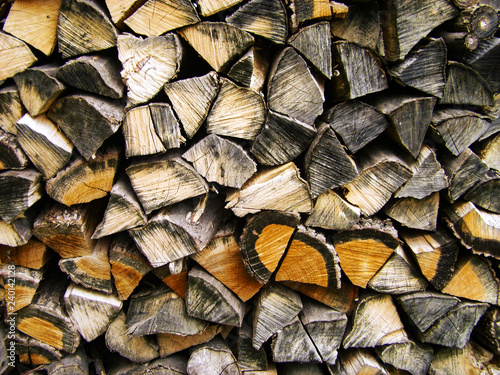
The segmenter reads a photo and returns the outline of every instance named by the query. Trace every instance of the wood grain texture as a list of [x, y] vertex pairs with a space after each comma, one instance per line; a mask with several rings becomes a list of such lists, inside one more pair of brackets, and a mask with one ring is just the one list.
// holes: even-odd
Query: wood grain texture
[[15, 135], [17, 132], [15, 125], [16, 123], [24, 114], [20, 97], [18, 89], [15, 84], [4, 84], [0, 89], [0, 128], [5, 132]]
[[0, 69], [1, 67], [0, 81], [3, 81], [23, 71], [32, 65], [37, 61], [36, 57], [27, 45], [22, 41], [2, 31], [0, 34]]
[[26, 168], [30, 162], [30, 160], [24, 152], [17, 139], [13, 134], [8, 133], [1, 129], [0, 130], [0, 170], [18, 170]]

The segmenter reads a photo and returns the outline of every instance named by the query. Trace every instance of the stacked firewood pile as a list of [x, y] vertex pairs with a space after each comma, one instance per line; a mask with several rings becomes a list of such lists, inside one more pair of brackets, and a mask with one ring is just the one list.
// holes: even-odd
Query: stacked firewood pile
[[341, 2], [320, 0], [17, 0], [1, 2], [0, 69], [0, 251], [2, 283], [0, 365], [3, 373], [62, 374], [491, 374], [500, 372], [499, 256], [500, 252], [500, 66], [499, 2], [495, 0], [356, 0]]

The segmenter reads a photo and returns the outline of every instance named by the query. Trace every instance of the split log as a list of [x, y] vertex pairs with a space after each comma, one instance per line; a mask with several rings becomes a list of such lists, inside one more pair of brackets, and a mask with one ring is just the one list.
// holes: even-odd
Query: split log
[[199, 129], [207, 117], [210, 107], [218, 92], [219, 88], [219, 78], [215, 72], [210, 72], [205, 75], [200, 77], [194, 77], [166, 83], [164, 89], [169, 98], [176, 113], [179, 118], [185, 133], [191, 139]]
[[430, 346], [412, 341], [406, 343], [394, 344], [378, 348], [375, 349], [379, 357], [384, 363], [389, 364], [400, 370], [407, 371], [412, 374], [417, 375], [426, 375], [433, 358], [434, 351]]
[[279, 282], [284, 281], [298, 282], [308, 284], [314, 284], [325, 287], [332, 288], [339, 288], [341, 283], [340, 278], [340, 273], [339, 260], [334, 248], [330, 243], [328, 243], [323, 235], [311, 229], [307, 229], [300, 225], [291, 238], [288, 248], [284, 257], [275, 276], [275, 280]]
[[113, 276], [115, 287], [121, 300], [127, 300], [142, 279], [152, 268], [147, 260], [138, 249], [132, 239], [124, 233], [120, 233], [115, 236], [112, 241], [109, 248], [109, 261], [111, 265], [111, 272]]
[[340, 259], [340, 264], [342, 269], [352, 283], [357, 286], [364, 288], [376, 273], [400, 244], [398, 239], [396, 230], [389, 221], [384, 221], [374, 220], [362, 220], [350, 230], [338, 232], [332, 236], [331, 240]]
[[266, 46], [254, 45], [234, 64], [228, 72], [227, 77], [244, 87], [246, 87], [258, 92], [262, 92], [267, 77], [267, 73], [269, 66], [269, 51], [264, 48]]
[[[36, 270], [21, 266], [16, 265], [14, 270], [12, 269], [11, 262], [10, 265], [6, 264], [2, 264], [0, 270], [0, 274], [3, 278], [6, 290], [5, 294], [6, 308], [7, 315], [16, 315], [17, 311], [31, 304], [44, 275], [44, 269]], [[15, 285], [12, 284], [12, 279], [15, 279]]]
[[[244, 139], [253, 140], [259, 133], [265, 121], [265, 115], [266, 105], [262, 95], [250, 89], [238, 86], [227, 79], [221, 78], [221, 87], [206, 119], [207, 132], [219, 135]], [[233, 110], [238, 107], [237, 111]]]
[[97, 152], [94, 157], [88, 160], [78, 157], [72, 160], [67, 166], [46, 182], [45, 188], [48, 195], [55, 200], [68, 206], [87, 203], [107, 196], [112, 188], [121, 157], [120, 151], [114, 148], [108, 148]]
[[126, 169], [126, 172], [146, 214], [150, 214], [154, 210], [194, 197], [207, 193], [209, 188], [202, 176], [190, 165], [179, 156], [177, 152], [172, 152], [152, 158], [134, 159]]
[[0, 34], [0, 61], [2, 62], [0, 65], [1, 70], [0, 77], [0, 82], [1, 82], [23, 71], [32, 65], [37, 61], [36, 57], [27, 45], [22, 41], [2, 31]]
[[221, 337], [217, 336], [212, 340], [207, 343], [198, 346], [192, 349], [187, 364], [187, 374], [194, 375], [200, 375], [209, 373], [214, 374], [241, 375], [241, 371], [237, 361], [227, 344]]
[[[488, 131], [480, 138], [481, 142], [474, 144], [473, 148], [481, 160], [485, 163], [491, 168], [498, 170], [500, 170], [500, 167], [497, 166], [500, 165], [500, 157], [498, 151], [497, 151], [500, 144], [500, 134], [496, 134], [490, 138], [485, 139], [483, 140], [484, 135], [487, 135]], [[493, 126], [493, 122], [490, 128], [490, 130]]]
[[500, 215], [500, 202], [493, 197], [499, 197], [500, 191], [500, 172], [494, 169], [490, 169], [464, 196], [464, 199], [470, 201], [475, 205]]
[[381, 363], [377, 359], [375, 355], [369, 350], [360, 348], [350, 348], [352, 349], [340, 351], [338, 360], [335, 366], [328, 366], [329, 374], [334, 375], [348, 375], [352, 374], [363, 375], [388, 375], [389, 373]]
[[152, 272], [177, 294], [181, 297], [185, 299], [186, 295], [187, 288], [188, 282], [188, 273], [187, 264], [184, 258], [177, 261], [172, 262], [160, 267], [154, 268], [153, 267]]
[[4, 132], [13, 134], [13, 135], [17, 134], [17, 130], [15, 125], [18, 120], [22, 117], [24, 112], [19, 94], [17, 87], [13, 84], [9, 85], [5, 85], [0, 88], [0, 127]]
[[17, 139], [14, 135], [4, 131], [5, 130], [0, 129], [0, 170], [16, 170], [25, 169], [28, 165], [30, 161], [24, 152], [19, 143]]
[[293, 13], [291, 17], [291, 21], [294, 28], [298, 28], [299, 24], [309, 21], [328, 19], [332, 18], [332, 11], [335, 13], [336, 8], [341, 8], [342, 12], [347, 12], [347, 7], [339, 7], [340, 4], [336, 2], [330, 3], [326, 0], [308, 0], [304, 1], [292, 0], [290, 2], [290, 7]]
[[118, 57], [123, 67], [121, 74], [123, 80], [127, 87], [127, 105], [130, 107], [146, 102], [154, 97], [163, 87], [163, 85], [175, 77], [179, 71], [182, 55], [182, 49], [179, 37], [173, 33], [168, 33], [162, 36], [150, 37], [145, 39], [128, 34], [120, 34], [117, 38]]
[[229, 24], [220, 22], [211, 22], [205, 21], [181, 29], [179, 33], [214, 70], [218, 72], [223, 72], [228, 70], [230, 65], [237, 59], [243, 55], [246, 51], [255, 41], [252, 35], [243, 30]]
[[432, 233], [415, 230], [402, 230], [399, 235], [404, 241], [413, 253], [422, 273], [427, 279], [437, 290], [441, 290], [449, 281], [453, 274], [458, 252], [458, 241], [442, 227], [438, 225], [436, 232]]
[[134, 11], [132, 15], [125, 19], [124, 24], [131, 28], [135, 33], [148, 36], [158, 36], [175, 29], [199, 22], [200, 20], [192, 3], [188, 0], [175, 1], [169, 0], [149, 0], [144, 2], [138, 9]]
[[117, 27], [122, 28], [124, 19], [128, 18], [144, 1], [130, 0], [105, 0], [105, 2], [113, 22]]
[[67, 355], [58, 361], [55, 361], [45, 366], [44, 366], [46, 371], [48, 375], [60, 375], [70, 373], [76, 375], [87, 375], [90, 364], [90, 359], [82, 346], [75, 353]]
[[299, 213], [303, 212], [308, 213], [312, 211], [312, 200], [308, 185], [299, 175], [299, 171], [293, 162], [290, 162], [281, 166], [260, 170], [242, 186], [241, 190], [235, 190], [229, 193], [226, 198], [227, 203], [226, 208], [230, 208], [236, 216], [244, 216], [249, 213], [256, 213], [262, 210], [275, 210]]
[[16, 122], [17, 136], [17, 140], [26, 154], [32, 162], [43, 175], [45, 179], [50, 179], [69, 162], [73, 151], [73, 145], [57, 126], [44, 115], [34, 118], [26, 114]]
[[40, 270], [50, 260], [53, 255], [53, 251], [43, 243], [33, 238], [24, 245], [15, 247], [4, 246], [0, 245], [0, 263], [7, 264], [9, 263], [17, 266], [29, 268], [35, 270]]
[[251, 0], [250, 2], [243, 5], [232, 14], [226, 18], [226, 22], [231, 25], [246, 31], [250, 33], [258, 35], [268, 39], [277, 44], [285, 44], [288, 34], [288, 25], [287, 12], [281, 0]]
[[85, 288], [71, 283], [66, 290], [64, 297], [64, 302], [66, 311], [69, 317], [83, 338], [88, 342], [90, 342], [105, 333], [109, 325], [122, 308], [123, 302], [119, 300], [116, 294], [109, 295]]
[[236, 342], [238, 363], [244, 374], [260, 374], [264, 375], [265, 371], [271, 370], [273, 363], [268, 361], [266, 351], [262, 346], [258, 351], [252, 345], [252, 329], [251, 325], [244, 321], [242, 327], [238, 329], [237, 344]]
[[15, 75], [14, 80], [18, 88], [20, 97], [23, 104], [31, 116], [35, 117], [47, 112], [51, 106], [65, 90], [65, 85], [55, 77], [58, 70], [58, 65], [45, 65], [39, 67], [29, 68]]
[[499, 315], [499, 309], [496, 307], [487, 310], [485, 314], [481, 318], [474, 330], [472, 334], [473, 339], [477, 341], [495, 354], [500, 354]]
[[396, 199], [384, 206], [383, 211], [389, 217], [406, 227], [416, 229], [431, 231], [436, 231], [440, 198], [438, 191], [424, 198], [420, 199], [409, 197], [398, 199]]
[[107, 49], [111, 48], [116, 46], [117, 31], [101, 5], [87, 0], [63, 0], [60, 10], [57, 28], [58, 49], [64, 59]]
[[306, 63], [300, 55], [291, 47], [286, 47], [275, 59], [270, 68], [268, 82], [267, 102], [270, 109], [310, 125], [312, 125], [317, 117], [322, 113], [324, 100], [323, 90], [311, 73]]
[[24, 245], [28, 242], [32, 235], [32, 230], [35, 211], [30, 212], [26, 212], [15, 219], [10, 223], [0, 220], [0, 245], [4, 245], [12, 247], [20, 246]]
[[243, 0], [215, 0], [217, 1], [209, 0], [199, 0], [198, 5], [200, 9], [200, 12], [203, 17], [207, 17], [215, 14], [224, 10], [232, 7], [236, 5]]
[[64, 65], [59, 68], [56, 77], [65, 83], [70, 86], [96, 94], [116, 99], [123, 98], [125, 87], [121, 80], [120, 71], [121, 67], [117, 61], [103, 54], [95, 54], [82, 56], [72, 60], [67, 61]]
[[265, 284], [269, 281], [272, 275], [280, 262], [283, 255], [298, 224], [300, 219], [297, 214], [275, 211], [266, 211], [257, 214], [247, 220], [240, 239], [241, 254], [246, 268], [250, 274], [256, 278], [260, 283]]
[[[118, 102], [100, 97], [84, 94], [74, 94], [60, 98], [55, 102], [47, 114], [48, 118], [57, 124], [57, 125], [71, 141], [75, 146], [83, 157], [88, 160], [93, 156], [106, 139], [116, 132], [120, 126], [124, 116], [123, 105]], [[76, 128], [74, 124], [80, 124]]]
[[42, 177], [40, 173], [33, 169], [25, 169], [20, 171], [10, 170], [0, 172], [0, 218], [7, 223], [11, 222], [43, 197], [43, 190]]
[[57, 31], [58, 17], [62, 1], [60, 0], [51, 0], [42, 4], [38, 4], [28, 1], [22, 1], [12, 5], [3, 27], [4, 31], [22, 40], [48, 56], [50, 56], [54, 50], [57, 40]]
[[16, 332], [15, 340], [16, 346], [16, 350], [20, 363], [32, 365], [44, 365], [62, 359], [65, 353], [39, 340], [33, 338], [20, 332]]

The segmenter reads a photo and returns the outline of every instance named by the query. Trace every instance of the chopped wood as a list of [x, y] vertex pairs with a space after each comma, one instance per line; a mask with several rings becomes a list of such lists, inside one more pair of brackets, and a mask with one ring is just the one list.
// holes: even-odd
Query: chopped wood
[[121, 80], [120, 72], [121, 67], [117, 60], [103, 54], [95, 54], [82, 56], [68, 61], [59, 68], [56, 77], [67, 85], [96, 94], [116, 99], [122, 98], [125, 91], [125, 87]]
[[166, 83], [164, 89], [169, 98], [176, 113], [179, 118], [185, 133], [191, 139], [199, 129], [205, 120], [208, 114], [210, 106], [217, 95], [219, 88], [219, 78], [215, 72], [210, 72], [205, 75], [200, 77], [194, 77]]
[[340, 277], [339, 259], [332, 244], [327, 242], [323, 234], [317, 232], [311, 229], [299, 226], [290, 239], [290, 244], [275, 276], [276, 281], [292, 281], [308, 284], [314, 284], [325, 287], [332, 288], [339, 288], [341, 284]]
[[310, 191], [306, 182], [300, 177], [298, 168], [292, 161], [281, 166], [260, 170], [242, 186], [241, 190], [235, 190], [229, 193], [226, 198], [227, 203], [226, 208], [230, 208], [238, 216], [243, 216], [249, 213], [256, 213], [262, 210], [275, 210], [299, 213], [310, 213], [312, 210], [312, 200]]
[[478, 324], [474, 330], [472, 334], [474, 339], [489, 350], [490, 350], [495, 354], [500, 354], [500, 336], [498, 332], [499, 328], [499, 311], [500, 311], [498, 307], [490, 307], [486, 312], [481, 318]]
[[242, 325], [237, 332], [237, 356], [238, 362], [243, 372], [257, 372], [268, 370], [270, 366], [265, 349], [262, 347], [257, 351], [252, 345], [252, 327], [245, 319]]
[[70, 373], [76, 375], [84, 375], [88, 374], [88, 369], [90, 365], [90, 359], [83, 347], [80, 347], [75, 353], [67, 355], [58, 361], [55, 361], [45, 366], [48, 375], [57, 375], [66, 373]]
[[474, 9], [470, 19], [470, 24], [471, 32], [476, 35], [480, 39], [486, 39], [491, 37], [495, 34], [498, 29], [499, 25], [499, 19], [498, 10], [488, 5], [480, 5]]
[[[120, 126], [124, 116], [123, 104], [101, 97], [85, 94], [73, 94], [61, 98], [53, 104], [47, 115], [64, 133], [70, 140], [85, 159], [90, 159], [96, 152], [106, 139], [115, 133]], [[75, 124], [80, 124], [76, 128]]]
[[130, 16], [124, 20], [124, 24], [131, 28], [135, 33], [148, 36], [158, 36], [175, 29], [195, 23], [199, 22], [200, 20], [192, 3], [188, 0], [175, 1], [171, 0], [147, 0]]
[[109, 372], [109, 375], [128, 375], [132, 373], [139, 375], [144, 375], [160, 373], [187, 374], [186, 370], [188, 357], [184, 354], [174, 355], [165, 358], [161, 358], [145, 363], [137, 363], [123, 360], [116, 362]]
[[[348, 327], [343, 340], [343, 347], [347, 349], [351, 347], [365, 348], [370, 347], [408, 342], [407, 334], [401, 321], [392, 297], [386, 294], [367, 294], [359, 300], [353, 312], [352, 327]], [[384, 316], [378, 320], [379, 316]]]
[[15, 219], [10, 223], [8, 223], [0, 219], [0, 245], [4, 245], [12, 247], [21, 246], [26, 244], [31, 237], [32, 233], [33, 219], [30, 217], [25, 217], [25, 215], [21, 215]]
[[200, 9], [201, 14], [203, 17], [207, 17], [234, 6], [241, 2], [243, 0], [199, 0], [197, 4]]
[[25, 169], [28, 165], [30, 161], [24, 152], [19, 143], [16, 136], [5, 131], [0, 128], [0, 170], [16, 170]]
[[82, 287], [75, 284], [71, 283], [66, 290], [64, 297], [64, 302], [67, 314], [80, 333], [83, 338], [89, 343], [99, 336], [105, 333], [109, 325], [122, 308], [123, 302], [119, 300], [116, 294], [109, 295]]
[[55, 200], [68, 206], [86, 203], [107, 196], [112, 188], [121, 157], [120, 151], [116, 149], [111, 148], [98, 151], [89, 161], [79, 157], [74, 158], [65, 168], [61, 170], [53, 177], [47, 181], [45, 187], [48, 195]]
[[248, 219], [242, 233], [240, 240], [241, 253], [245, 266], [249, 273], [257, 279], [260, 283], [265, 284], [270, 280], [289, 244], [291, 238], [299, 222], [300, 218], [297, 214], [275, 211], [264, 211], [253, 216]]
[[63, 358], [64, 353], [41, 341], [33, 338], [20, 332], [16, 332], [15, 343], [16, 341], [16, 350], [19, 357], [19, 362], [24, 364], [39, 365], [49, 364], [53, 361], [57, 361]]
[[188, 26], [180, 30], [179, 33], [213, 69], [219, 72], [227, 71], [230, 65], [245, 53], [250, 46], [254, 44], [254, 39], [252, 35], [247, 32], [229, 24], [221, 22], [212, 22], [204, 21], [194, 25]]
[[311, 125], [313, 124], [317, 116], [321, 114], [323, 110], [324, 94], [322, 89], [315, 78], [312, 74], [303, 58], [291, 47], [287, 47], [276, 57], [270, 68], [267, 95], [268, 105], [270, 109], [274, 111]]
[[64, 59], [75, 56], [86, 54], [111, 48], [116, 46], [117, 31], [101, 5], [87, 0], [64, 0], [61, 5], [57, 27], [58, 49]]
[[228, 78], [243, 86], [254, 90], [258, 92], [262, 91], [267, 77], [267, 73], [269, 66], [269, 52], [262, 46], [253, 45], [231, 68], [227, 74]]
[[241, 370], [235, 357], [231, 351], [228, 345], [220, 336], [217, 336], [207, 343], [205, 343], [193, 348], [190, 354], [187, 364], [187, 374], [200, 375], [209, 373], [214, 374], [241, 375]]
[[341, 351], [339, 354], [338, 360], [335, 366], [330, 365], [328, 366], [329, 374], [336, 375], [346, 375], [350, 374], [365, 375], [388, 375], [389, 373], [376, 357], [370, 350], [361, 348], [349, 348], [351, 349]]
[[427, 372], [433, 359], [434, 352], [431, 346], [419, 343], [416, 341], [410, 341], [406, 343], [394, 344], [382, 347], [379, 347], [375, 349], [379, 357], [384, 363], [389, 364], [400, 370], [406, 371], [416, 375], [425, 375]]
[[389, 217], [406, 227], [416, 229], [431, 231], [436, 231], [439, 208], [440, 197], [438, 192], [435, 192], [424, 198], [419, 199], [411, 197], [396, 199], [384, 206], [383, 211]]
[[7, 264], [9, 263], [18, 266], [38, 270], [42, 268], [49, 261], [53, 255], [52, 250], [43, 243], [33, 238], [32, 238], [24, 245], [13, 247], [0, 245], [0, 263]]
[[173, 153], [167, 153], [153, 158], [133, 160], [126, 169], [126, 172], [146, 214], [150, 214], [154, 210], [194, 197], [207, 193], [209, 189], [207, 184], [201, 175], [175, 152]]
[[112, 20], [119, 28], [123, 27], [123, 20], [129, 16], [141, 5], [146, 1], [144, 0], [105, 0], [106, 5], [110, 14]]
[[[152, 272], [177, 294], [185, 300], [188, 282], [188, 272], [186, 263], [184, 258], [179, 260], [169, 263], [163, 266], [152, 269]], [[179, 271], [178, 266], [179, 261], [182, 267]]]
[[16, 85], [13, 84], [9, 85], [3, 85], [0, 89], [0, 127], [4, 132], [13, 134], [17, 134], [17, 130], [15, 125], [17, 121], [21, 118], [24, 112], [18, 89]]
[[123, 67], [121, 74], [123, 80], [127, 87], [127, 105], [130, 107], [146, 102], [154, 97], [163, 87], [163, 85], [175, 77], [180, 69], [180, 64], [182, 56], [182, 49], [179, 37], [173, 33], [164, 34], [166, 35], [149, 37], [145, 39], [129, 34], [120, 34], [117, 39], [118, 57]]
[[500, 167], [497, 166], [500, 165], [500, 159], [499, 152], [497, 151], [500, 144], [500, 132], [490, 138], [485, 139], [478, 143], [474, 145], [474, 149], [480, 159], [490, 167], [500, 171]]
[[[6, 305], [6, 311], [8, 315], [15, 315], [17, 311], [31, 304], [44, 275], [44, 269], [36, 270], [17, 265], [16, 266], [14, 271], [12, 270], [12, 266], [8, 266], [9, 263], [0, 265], [0, 276], [2, 276], [5, 286], [7, 286], [5, 295]], [[12, 285], [8, 278], [15, 277], [15, 285]]]
[[331, 2], [331, 3], [327, 0], [307, 0], [303, 1], [295, 0], [290, 0], [290, 7], [293, 13], [291, 18], [293, 26], [294, 25], [296, 29], [300, 23], [301, 24], [307, 21], [313, 21], [325, 19], [330, 19], [332, 16], [332, 10], [335, 14], [335, 11], [340, 4], [336, 2]]
[[475, 205], [500, 215], [500, 202], [493, 197], [498, 197], [500, 193], [500, 172], [494, 169], [490, 169], [464, 196], [464, 199], [470, 201], [475, 204]]
[[21, 40], [2, 31], [0, 34], [0, 79], [1, 82], [23, 71], [32, 65], [37, 61], [37, 58], [26, 44]]
[[59, 129], [55, 124], [44, 115], [33, 118], [28, 114], [26, 114], [16, 122], [17, 136], [17, 140], [26, 154], [32, 162], [43, 175], [45, 179], [50, 179], [69, 162], [73, 151], [73, 145], [65, 135]]
[[281, 0], [253, 0], [243, 5], [231, 15], [226, 18], [226, 22], [231, 25], [246, 31], [250, 33], [258, 35], [268, 39], [278, 44], [284, 44], [288, 35], [288, 22], [286, 9]]

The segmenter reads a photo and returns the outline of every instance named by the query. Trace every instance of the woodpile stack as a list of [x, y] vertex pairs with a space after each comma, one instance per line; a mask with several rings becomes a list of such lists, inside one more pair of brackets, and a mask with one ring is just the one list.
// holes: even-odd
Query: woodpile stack
[[0, 234], [1, 288], [0, 372], [31, 374], [260, 374], [491, 374], [500, 372], [500, 44], [499, 21], [500, 1], [491, 0], [56, 0], [0, 1]]

